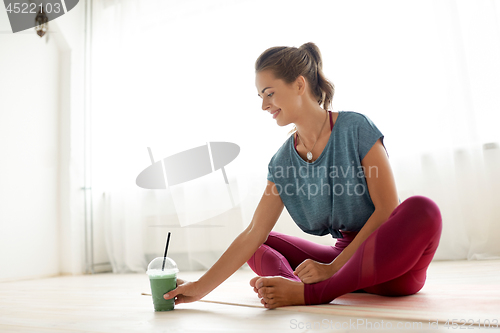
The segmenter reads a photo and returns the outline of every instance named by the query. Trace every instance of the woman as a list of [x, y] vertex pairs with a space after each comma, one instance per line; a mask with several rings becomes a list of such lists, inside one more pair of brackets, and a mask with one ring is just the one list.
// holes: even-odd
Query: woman
[[[233, 242], [217, 262], [197, 282], [186, 282], [179, 279], [177, 288], [165, 295], [165, 299], [176, 298], [175, 304], [198, 301], [219, 285], [246, 262], [259, 275], [249, 282], [267, 309], [290, 305], [304, 305], [328, 303], [339, 296], [351, 292], [365, 292], [388, 296], [410, 295], [419, 291], [425, 283], [426, 271], [438, 246], [442, 228], [439, 207], [431, 200], [423, 196], [413, 196], [399, 203], [395, 182], [383, 141], [384, 136], [369, 118], [357, 112], [328, 112], [334, 93], [334, 86], [323, 76], [321, 53], [314, 43], [306, 43], [299, 48], [289, 47], [273, 47], [262, 53], [256, 62], [256, 88], [263, 101], [262, 109], [270, 113], [280, 127], [295, 123], [294, 133], [270, 160], [267, 186], [250, 224]], [[293, 219], [303, 231], [316, 235], [330, 234], [337, 239], [335, 246], [320, 245], [295, 237], [271, 231], [285, 206]]]

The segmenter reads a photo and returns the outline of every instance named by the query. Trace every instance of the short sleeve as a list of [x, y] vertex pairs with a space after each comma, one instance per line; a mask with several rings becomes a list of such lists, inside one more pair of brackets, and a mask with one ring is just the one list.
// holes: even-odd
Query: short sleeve
[[268, 166], [268, 171], [267, 180], [268, 180], [274, 183], [275, 182], [269, 167]]
[[268, 171], [267, 180], [271, 181], [271, 182], [275, 183], [273, 175], [271, 171], [272, 169], [272, 165], [274, 157], [273, 157], [269, 163], [268, 166]]
[[[383, 140], [384, 136], [381, 132], [371, 120], [366, 115], [362, 115], [358, 128], [358, 150], [360, 161], [364, 160], [363, 159], [380, 137], [383, 145]], [[385, 150], [385, 144], [384, 147]]]

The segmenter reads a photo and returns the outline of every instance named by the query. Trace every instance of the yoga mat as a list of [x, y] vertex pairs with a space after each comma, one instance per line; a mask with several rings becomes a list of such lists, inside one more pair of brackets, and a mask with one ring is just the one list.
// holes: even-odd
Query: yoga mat
[[[457, 323], [456, 329], [481, 326], [487, 321], [500, 325], [500, 260], [491, 260], [487, 261], [463, 261], [455, 262], [451, 261], [432, 263], [428, 270], [426, 283], [420, 291], [413, 295], [396, 297], [382, 296], [366, 293], [350, 293], [340, 296], [329, 304], [305, 306], [293, 306], [276, 308], [277, 310], [301, 312], [362, 318], [376, 318], [410, 320], [416, 320], [425, 323], [438, 321], [439, 325], [448, 322], [451, 329], [453, 322]], [[256, 275], [251, 272], [240, 273], [238, 277], [226, 281], [200, 301], [224, 304], [264, 308], [257, 295], [249, 284], [249, 280]]]

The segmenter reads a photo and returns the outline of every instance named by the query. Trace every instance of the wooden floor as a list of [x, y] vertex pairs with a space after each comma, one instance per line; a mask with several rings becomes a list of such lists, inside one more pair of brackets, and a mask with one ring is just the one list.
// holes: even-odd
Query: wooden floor
[[[97, 274], [80, 276], [67, 276], [43, 279], [0, 283], [0, 332], [182, 332], [301, 332], [330, 331], [341, 332], [354, 331], [359, 332], [376, 330], [397, 332], [405, 330], [416, 332], [444, 330], [449, 331], [454, 329], [441, 324], [430, 328], [428, 323], [402, 320], [388, 320], [381, 318], [363, 318], [307, 313], [291, 310], [269, 310], [262, 308], [201, 302], [178, 305], [174, 311], [154, 313], [151, 297], [140, 294], [150, 291], [149, 280], [145, 274]], [[491, 272], [480, 267], [500, 266], [500, 261], [466, 261], [458, 262], [432, 262], [427, 274], [443, 278], [447, 273], [450, 279], [461, 279], [468, 272], [475, 272], [479, 281], [498, 281], [498, 274], [489, 276], [477, 272]], [[252, 272], [239, 270], [229, 279], [238, 279], [254, 276]], [[204, 272], [187, 272], [180, 274], [183, 279], [194, 280]], [[467, 281], [470, 282], [470, 273]], [[497, 319], [500, 320], [500, 311]]]

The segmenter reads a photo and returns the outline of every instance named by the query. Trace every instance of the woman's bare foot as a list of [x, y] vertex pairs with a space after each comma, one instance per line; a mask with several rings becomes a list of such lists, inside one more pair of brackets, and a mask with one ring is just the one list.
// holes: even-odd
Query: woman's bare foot
[[304, 292], [304, 285], [302, 282], [294, 281], [281, 277], [262, 277], [258, 276], [251, 279], [250, 284], [258, 294], [262, 304], [267, 308], [273, 308], [294, 305], [305, 305]]

